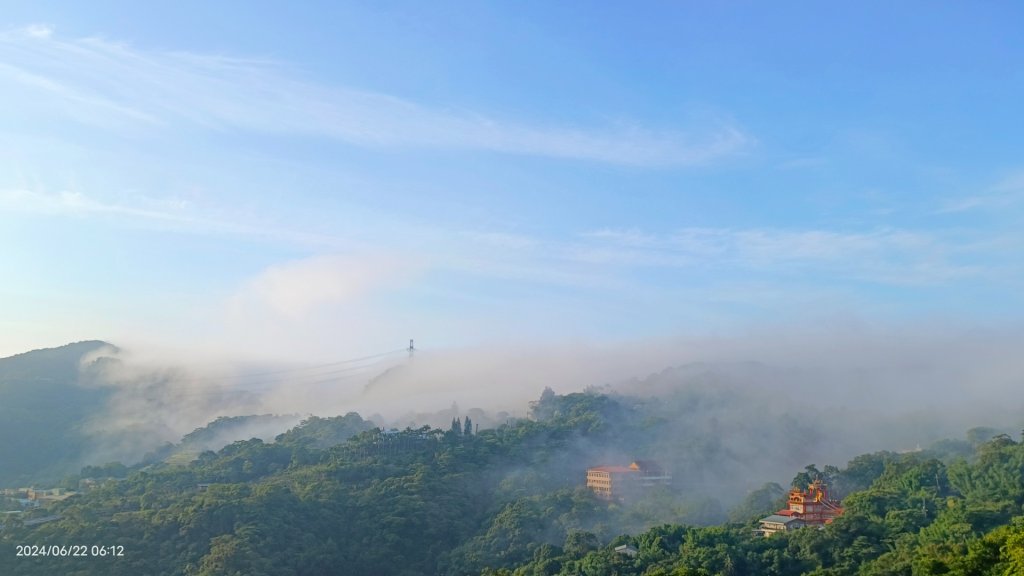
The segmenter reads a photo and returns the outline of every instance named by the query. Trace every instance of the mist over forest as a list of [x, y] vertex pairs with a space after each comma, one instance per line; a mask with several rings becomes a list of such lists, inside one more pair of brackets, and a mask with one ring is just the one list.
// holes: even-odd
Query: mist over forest
[[[319, 364], [207, 363], [193, 366], [184, 358], [170, 359], [94, 341], [0, 360], [0, 379], [30, 395], [40, 394], [37, 376], [17, 367], [34, 361], [47, 379], [54, 369], [45, 361], [58, 355], [66, 368], [58, 376], [64, 389], [87, 398], [60, 453], [67, 453], [63, 472], [73, 472], [80, 466], [116, 461], [131, 465], [180, 451], [193, 455], [254, 437], [268, 441], [309, 417], [327, 418], [356, 412], [382, 429], [447, 428], [453, 419], [471, 418], [477, 428], [489, 429], [533, 416], [530, 407], [546, 388], [562, 394], [586, 391], [611, 397], [644, 425], [644, 441], [629, 437], [629, 429], [613, 432], [616, 447], [579, 446], [576, 473], [591, 465], [642, 457], [660, 461], [673, 470], [688, 492], [701, 495], [722, 487], [732, 500], [767, 481], [784, 482], [793, 469], [814, 463], [839, 464], [864, 452], [917, 450], [947, 438], [963, 438], [964, 431], [980, 425], [1009, 431], [1020, 427], [1020, 407], [1006, 401], [1019, 381], [1021, 360], [1008, 352], [1020, 338], [1018, 329], [928, 330], [852, 328], [841, 332], [818, 330], [768, 330], [738, 338], [671, 340], [594, 345], [395, 351], [362, 359]], [[54, 467], [46, 477], [57, 479], [59, 470]]]
[[[339, 415], [355, 411], [386, 428], [427, 425], [444, 428], [452, 418], [470, 415], [477, 424], [488, 427], [528, 415], [528, 405], [547, 387], [564, 394], [588, 389], [632, 397], [652, 405], [671, 406], [657, 416], [678, 429], [666, 435], [677, 438], [709, 433], [713, 422], [723, 442], [739, 445], [757, 435], [753, 422], [766, 422], [769, 434], [784, 420], [810, 431], [800, 451], [804, 460], [839, 462], [865, 451], [911, 449], [950, 437], [960, 437], [965, 429], [981, 425], [1016, 429], [1023, 402], [1013, 400], [1024, 373], [1024, 360], [1013, 352], [1024, 338], [1019, 327], [969, 329], [936, 323], [917, 327], [840, 326], [762, 329], [744, 336], [715, 339], [683, 338], [587, 345], [485, 347], [444, 350], [419, 349], [413, 357], [403, 350], [357, 362], [326, 365], [227, 365], [212, 369], [150, 359], [135, 362], [132, 353], [117, 351], [88, 384], [114, 393], [104, 415], [93, 423], [97, 436], [132, 428], [137, 447], [123, 446], [122, 458], [136, 459], [157, 443], [173, 442], [217, 417], [258, 414]], [[770, 442], [744, 456], [762, 455], [766, 477], [778, 478], [773, 463], [793, 452], [787, 442], [774, 451]]]
[[[245, 573], [270, 573], [295, 565], [300, 573], [318, 573], [339, 557], [362, 571], [384, 574], [488, 574], [543, 561], [572, 573], [576, 564], [616, 546], [627, 536], [676, 525], [699, 527], [731, 526], [736, 535], [779, 504], [791, 479], [796, 488], [817, 477], [828, 481], [835, 496], [856, 506], [873, 485], [922, 467], [941, 467], [931, 498], [961, 497], [974, 487], [971, 466], [982, 466], [988, 450], [1017, 450], [1011, 437], [1021, 424], [1010, 407], [996, 409], [986, 398], [936, 398], [924, 409], [912, 400], [923, 394], [957, 394], [957, 374], [997, 374], [998, 366], [966, 366], [961, 355], [956, 374], [917, 361], [928, 343], [903, 341], [903, 349], [864, 350], [862, 370], [851, 377], [822, 352], [836, 345], [808, 346], [793, 356], [817, 359], [802, 365], [711, 359], [684, 363], [634, 378], [615, 378], [614, 366], [649, 359], [582, 349], [555, 371], [550, 362], [567, 356], [565, 350], [479, 355], [458, 380], [463, 351], [416, 352], [369, 363], [369, 379], [337, 389], [322, 385], [323, 369], [274, 366], [231, 367], [238, 380], [195, 373], [179, 366], [134, 360], [131, 352], [96, 340], [0, 359], [1, 392], [23, 410], [35, 402], [41, 410], [32, 415], [37, 431], [3, 456], [5, 485], [50, 485], [74, 495], [45, 507], [52, 515], [29, 514], [0, 536], [0, 546], [14, 545], [5, 535], [30, 534], [56, 544], [89, 531], [140, 550], [114, 572], [194, 565], [211, 576], [230, 564]], [[585, 482], [587, 469], [652, 461], [671, 481], [610, 502], [595, 496]], [[292, 543], [312, 556], [299, 562], [268, 552], [269, 525], [339, 527], [338, 518], [345, 518], [350, 543], [382, 538], [360, 552], [339, 541]], [[273, 404], [302, 382], [312, 382], [324, 397], [305, 412], [290, 412], [316, 396], [313, 390], [298, 391], [289, 403]], [[54, 395], [79, 394], [76, 412], [52, 412]], [[544, 387], [531, 399], [516, 403], [526, 390], [501, 391], [516, 381]], [[129, 536], [141, 522], [141, 534], [165, 533], [171, 547], [157, 551], [150, 536]], [[196, 510], [207, 509], [235, 518], [223, 527]], [[37, 560], [17, 565], [20, 574], [53, 568]], [[555, 390], [539, 373], [564, 377], [567, 390]], [[834, 562], [811, 555], [795, 561], [801, 566]], [[1013, 512], [1008, 509], [985, 521], [997, 526]], [[582, 384], [597, 373], [607, 375], [607, 382]], [[750, 544], [743, 539], [730, 543], [737, 551]], [[245, 376], [262, 382], [246, 389]], [[289, 377], [270, 385], [267, 375]]]

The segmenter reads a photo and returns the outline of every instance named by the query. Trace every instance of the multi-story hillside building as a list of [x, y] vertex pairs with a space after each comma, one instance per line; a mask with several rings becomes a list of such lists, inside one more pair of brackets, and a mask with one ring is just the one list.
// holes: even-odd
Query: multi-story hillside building
[[600, 466], [589, 468], [587, 472], [587, 487], [593, 491], [598, 497], [608, 500], [620, 500], [640, 490], [657, 486], [670, 484], [672, 478], [665, 473], [663, 469], [654, 462], [638, 460], [633, 462], [628, 466]]

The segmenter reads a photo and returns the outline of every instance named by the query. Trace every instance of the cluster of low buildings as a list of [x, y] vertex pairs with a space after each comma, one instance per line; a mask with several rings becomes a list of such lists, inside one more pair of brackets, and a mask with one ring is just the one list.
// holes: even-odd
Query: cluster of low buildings
[[84, 478], [79, 481], [78, 486], [79, 492], [84, 494], [106, 485], [118, 482], [119, 478], [107, 477], [105, 478]]
[[0, 493], [3, 496], [17, 502], [23, 507], [30, 508], [53, 502], [60, 502], [78, 493], [74, 491], [64, 490], [59, 488], [47, 489], [37, 489], [33, 487], [25, 487], [21, 488], [4, 488]]

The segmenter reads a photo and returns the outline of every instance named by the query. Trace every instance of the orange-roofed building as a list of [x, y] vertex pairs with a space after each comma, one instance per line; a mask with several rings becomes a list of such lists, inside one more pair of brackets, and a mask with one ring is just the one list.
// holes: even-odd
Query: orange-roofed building
[[[768, 536], [776, 532], [804, 526], [816, 526], [820, 527], [830, 523], [844, 512], [839, 501], [831, 499], [828, 494], [827, 487], [822, 481], [816, 480], [810, 484], [806, 490], [795, 488], [790, 491], [787, 508], [761, 520], [761, 527], [760, 531], [764, 536]], [[789, 518], [801, 520], [799, 522], [779, 522], [780, 518]]]
[[647, 488], [658, 485], [666, 485], [670, 483], [671, 478], [655, 463], [648, 461], [635, 461], [628, 466], [600, 466], [589, 468], [587, 472], [587, 487], [593, 491], [598, 497], [608, 500], [619, 500], [639, 488]]

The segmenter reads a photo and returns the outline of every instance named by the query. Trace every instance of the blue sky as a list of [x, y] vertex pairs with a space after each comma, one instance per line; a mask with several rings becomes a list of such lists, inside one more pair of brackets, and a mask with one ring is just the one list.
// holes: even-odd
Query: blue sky
[[751, 326], [848, 320], [902, 324], [937, 318], [976, 325], [1019, 321], [1024, 277], [1021, 260], [1024, 183], [1023, 45], [1018, 35], [1023, 9], [1013, 3], [858, 3], [845, 6], [804, 3], [308, 3], [288, 9], [267, 3], [179, 2], [160, 7], [120, 2], [43, 2], [4, 7], [0, 47], [0, 354], [88, 338], [279, 357], [342, 358], [396, 348], [411, 336], [433, 348], [519, 342], [614, 341], [742, 331]]

